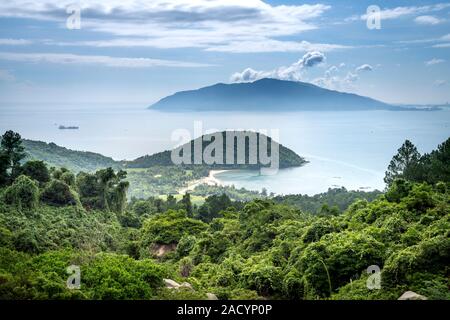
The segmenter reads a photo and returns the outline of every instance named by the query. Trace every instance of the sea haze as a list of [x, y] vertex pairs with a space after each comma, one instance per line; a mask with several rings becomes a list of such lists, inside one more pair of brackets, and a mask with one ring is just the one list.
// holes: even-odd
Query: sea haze
[[[84, 106], [46, 105], [10, 106], [0, 107], [0, 128], [2, 132], [9, 129], [19, 132], [24, 138], [52, 142], [71, 149], [97, 152], [117, 160], [130, 159], [172, 148], [177, 144], [170, 137], [175, 129], [188, 129], [194, 138], [194, 121], [202, 121], [203, 130], [244, 129], [248, 130], [279, 129], [281, 143], [309, 161], [304, 167], [282, 170], [275, 176], [259, 176], [252, 172], [226, 172], [217, 176], [223, 183], [259, 190], [264, 187], [270, 192], [281, 194], [296, 193], [316, 194], [332, 187], [344, 186], [349, 189], [365, 188], [369, 190], [384, 188], [383, 176], [390, 160], [405, 139], [410, 139], [418, 148], [420, 152], [429, 152], [448, 137], [450, 132], [450, 109], [430, 112], [422, 111], [334, 111], [282, 113], [217, 112], [203, 113], [165, 113], [149, 110], [144, 105], [114, 106], [94, 105]], [[59, 130], [58, 125], [79, 126], [79, 130]]]

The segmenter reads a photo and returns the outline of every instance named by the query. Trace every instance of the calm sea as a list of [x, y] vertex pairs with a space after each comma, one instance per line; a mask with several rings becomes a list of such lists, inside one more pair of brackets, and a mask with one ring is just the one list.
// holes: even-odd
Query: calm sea
[[[429, 152], [450, 136], [450, 110], [427, 112], [408, 111], [400, 112], [381, 111], [337, 112], [260, 113], [162, 113], [148, 110], [142, 105], [118, 106], [92, 105], [74, 106], [62, 105], [40, 106], [17, 106], [0, 106], [0, 128], [2, 132], [11, 129], [19, 132], [24, 138], [52, 142], [71, 149], [97, 152], [118, 160], [134, 158], [172, 148], [177, 143], [171, 140], [171, 133], [177, 129], [187, 129], [194, 138], [208, 130], [241, 129], [265, 130], [279, 129], [280, 143], [304, 157], [310, 162], [305, 167], [282, 170], [275, 176], [259, 176], [253, 172], [243, 171], [221, 173], [217, 176], [223, 183], [257, 190], [265, 189], [279, 194], [302, 193], [313, 194], [325, 191], [329, 188], [343, 186], [349, 189], [384, 189], [383, 176], [390, 160], [405, 139], [410, 139], [418, 148], [420, 152]], [[79, 126], [79, 130], [59, 130], [58, 125]], [[194, 126], [201, 122], [204, 132], [194, 132]]]

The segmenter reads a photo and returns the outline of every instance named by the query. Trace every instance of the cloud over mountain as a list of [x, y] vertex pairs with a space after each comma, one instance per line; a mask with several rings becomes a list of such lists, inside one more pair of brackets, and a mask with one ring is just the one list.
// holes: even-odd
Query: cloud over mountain
[[368, 64], [364, 64], [360, 66], [355, 69], [355, 71], [359, 73], [360, 72], [368, 71], [372, 71], [373, 69], [374, 68], [370, 65]]
[[312, 67], [321, 63], [325, 61], [326, 57], [322, 52], [316, 51], [312, 51], [305, 54], [301, 59], [294, 63], [289, 66], [283, 66], [273, 70], [269, 71], [258, 71], [251, 68], [247, 68], [241, 72], [234, 73], [231, 77], [231, 82], [249, 82], [265, 78], [270, 78], [282, 80], [300, 81], [302, 77], [301, 73], [303, 69]]

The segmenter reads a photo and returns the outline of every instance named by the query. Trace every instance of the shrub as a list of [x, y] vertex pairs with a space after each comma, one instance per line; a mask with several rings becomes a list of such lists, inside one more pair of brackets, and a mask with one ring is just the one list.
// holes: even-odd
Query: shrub
[[325, 297], [331, 295], [333, 290], [347, 283], [351, 277], [362, 272], [372, 265], [382, 265], [385, 248], [383, 244], [375, 239], [367, 233], [345, 231], [345, 232], [329, 234], [325, 236], [318, 242], [310, 244], [304, 251], [297, 266], [299, 270], [303, 275], [311, 290], [310, 294]]
[[77, 200], [77, 196], [74, 191], [71, 190], [69, 186], [65, 182], [58, 180], [52, 180], [45, 188], [41, 195], [41, 201], [50, 205], [59, 206], [72, 205], [76, 205], [78, 201]]
[[289, 272], [287, 272], [287, 273], [283, 280], [283, 294], [290, 299], [297, 299], [295, 300], [303, 299], [305, 294], [304, 282], [302, 277], [300, 273], [294, 268], [291, 268]]
[[196, 240], [195, 236], [189, 235], [184, 235], [180, 240], [177, 246], [176, 253], [178, 258], [184, 257], [188, 255], [194, 247]]
[[408, 195], [410, 190], [411, 190], [411, 184], [407, 181], [403, 179], [396, 179], [392, 184], [388, 190], [385, 195], [386, 199], [391, 202], [400, 202], [400, 200]]
[[195, 235], [206, 229], [207, 225], [201, 221], [186, 217], [186, 214], [184, 210], [177, 211], [170, 210], [165, 213], [150, 218], [145, 221], [142, 231], [142, 245], [147, 246], [153, 243], [167, 244], [176, 243], [185, 235]]
[[6, 203], [16, 206], [19, 210], [22, 209], [33, 209], [37, 207], [38, 201], [38, 194], [39, 190], [37, 186], [35, 181], [24, 175], [21, 175], [15, 180], [13, 184], [6, 189], [4, 197]]
[[83, 284], [85, 285], [91, 299], [122, 300], [125, 299], [149, 299], [155, 296], [157, 291], [163, 284], [162, 280], [166, 270], [149, 260], [135, 260], [125, 255], [101, 253], [96, 256], [82, 271]]
[[71, 187], [74, 187], [75, 185], [75, 176], [72, 172], [68, 171], [66, 171], [60, 176], [59, 180], [63, 181], [65, 183]]
[[42, 184], [48, 182], [50, 179], [50, 174], [48, 169], [46, 165], [43, 161], [28, 161], [23, 165], [21, 169], [21, 173], [37, 181]]
[[269, 265], [263, 261], [249, 266], [243, 270], [242, 274], [243, 282], [244, 286], [248, 289], [255, 290], [260, 294], [264, 296], [275, 293], [281, 291], [282, 274], [280, 268]]

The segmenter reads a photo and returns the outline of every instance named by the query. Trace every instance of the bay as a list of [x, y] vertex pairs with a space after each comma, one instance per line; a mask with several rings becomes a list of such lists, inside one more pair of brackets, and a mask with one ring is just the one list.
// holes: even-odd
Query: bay
[[[450, 136], [450, 109], [433, 112], [405, 111], [399, 112], [385, 111], [268, 113], [227, 112], [213, 113], [166, 113], [149, 110], [143, 105], [62, 105], [0, 105], [0, 128], [2, 132], [10, 129], [19, 132], [24, 138], [52, 142], [70, 149], [97, 152], [117, 160], [130, 159], [172, 148], [178, 143], [170, 138], [176, 129], [187, 129], [195, 138], [208, 131], [232, 129], [237, 130], [278, 130], [280, 143], [306, 158], [310, 162], [303, 167], [280, 170], [276, 176], [261, 176], [254, 172], [244, 171], [229, 171], [215, 175], [222, 183], [255, 190], [265, 189], [278, 194], [300, 193], [313, 194], [326, 191], [329, 187], [343, 187], [354, 190], [384, 189], [383, 177], [390, 160], [405, 139], [411, 140], [418, 148], [421, 153], [429, 152]], [[59, 130], [58, 125], [79, 126], [79, 130]], [[203, 127], [203, 132], [194, 132], [195, 123]]]

